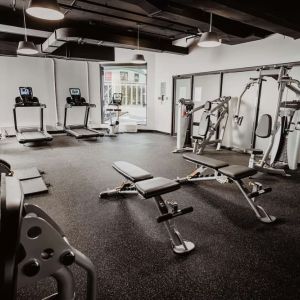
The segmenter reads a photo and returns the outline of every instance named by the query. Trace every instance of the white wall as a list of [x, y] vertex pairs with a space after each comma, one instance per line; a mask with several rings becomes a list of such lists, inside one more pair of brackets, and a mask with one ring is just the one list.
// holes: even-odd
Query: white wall
[[[204, 48], [196, 47], [188, 56], [184, 56], [167, 54], [156, 54], [155, 83], [156, 81], [155, 92], [155, 106], [154, 110], [155, 122], [155, 129], [160, 131], [171, 132], [172, 83], [172, 76], [177, 75], [218, 70], [269, 64], [283, 63], [286, 62], [300, 61], [300, 40], [294, 40], [290, 38], [286, 38], [280, 35], [273, 35], [266, 39], [262, 40], [233, 46], [223, 45], [217, 48]], [[169, 100], [162, 102], [157, 99], [160, 95], [160, 82], [167, 82], [167, 96]]]
[[[89, 62], [87, 68], [87, 62], [58, 59], [26, 57], [6, 57], [2, 56], [0, 59], [0, 73], [1, 87], [0, 110], [0, 127], [7, 127], [13, 133], [13, 116], [12, 109], [15, 102], [15, 97], [18, 96], [18, 86], [31, 86], [35, 96], [39, 98], [40, 102], [47, 105], [44, 114], [44, 119], [48, 130], [58, 129], [62, 128], [56, 123], [63, 124], [64, 110], [66, 99], [69, 95], [69, 87], [79, 87], [83, 96], [91, 103], [96, 104], [96, 108], [91, 109], [89, 125], [98, 127], [101, 123], [100, 88], [100, 64], [96, 62]], [[147, 126], [140, 126], [148, 130], [153, 128], [153, 116], [154, 106], [153, 102], [154, 94], [155, 54], [150, 52], [143, 52], [148, 64], [148, 88], [147, 93], [148, 97], [147, 116], [148, 121]], [[19, 125], [30, 126], [38, 124], [39, 120], [38, 113], [38, 109], [30, 109], [22, 108], [22, 112], [19, 108], [18, 121]], [[68, 119], [68, 123], [79, 124], [83, 122], [84, 115], [81, 108], [75, 108], [69, 109]], [[116, 49], [116, 62], [120, 63], [122, 62], [127, 63], [131, 61], [134, 51], [122, 49]], [[54, 62], [56, 67], [56, 95], [54, 87]], [[58, 110], [56, 114], [56, 102]]]
[[[165, 132], [171, 132], [172, 94], [172, 76], [176, 75], [216, 70], [295, 61], [300, 61], [300, 40], [293, 40], [279, 35], [275, 35], [266, 39], [254, 42], [233, 46], [222, 45], [221, 47], [210, 49], [196, 47], [189, 55], [174, 55], [165, 53], [143, 52], [148, 64], [147, 91], [147, 126], [140, 126], [146, 129], [153, 129]], [[41, 102], [47, 104], [45, 112], [45, 122], [50, 129], [56, 126], [55, 96], [54, 88], [53, 63], [51, 59], [39, 58], [26, 58], [0, 57], [0, 76], [1, 84], [0, 115], [0, 127], [13, 127], [13, 121], [12, 108], [14, 103], [14, 99], [18, 94], [17, 86], [32, 86], [35, 94]], [[56, 60], [58, 119], [59, 123], [63, 123], [63, 109], [68, 92], [68, 88], [77, 86], [81, 88], [83, 96], [89, 98], [91, 103], [95, 103], [97, 108], [91, 110], [90, 124], [95, 126], [99, 125], [101, 120], [99, 63], [89, 61], [89, 90], [87, 84], [87, 67], [86, 62], [63, 60]], [[116, 48], [116, 63], [129, 63], [134, 53], [133, 50], [121, 49]], [[28, 112], [20, 117], [20, 124], [31, 125], [34, 116], [32, 111]], [[164, 101], [159, 100], [161, 82], [167, 82], [166, 95], [168, 99]], [[74, 108], [69, 120], [77, 123], [81, 122]], [[237, 93], [242, 87], [236, 89]]]

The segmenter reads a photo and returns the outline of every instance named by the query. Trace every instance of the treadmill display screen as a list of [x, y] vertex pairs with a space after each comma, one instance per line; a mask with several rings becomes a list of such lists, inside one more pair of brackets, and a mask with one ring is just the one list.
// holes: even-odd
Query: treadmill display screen
[[21, 87], [19, 88], [20, 96], [23, 97], [31, 97], [32, 95], [32, 88], [28, 87]]
[[122, 95], [123, 97], [122, 93], [115, 93], [113, 94], [112, 103], [116, 105], [121, 105], [122, 103]]
[[70, 88], [69, 91], [70, 91], [70, 95], [73, 96], [80, 96], [81, 95], [80, 90], [79, 88]]

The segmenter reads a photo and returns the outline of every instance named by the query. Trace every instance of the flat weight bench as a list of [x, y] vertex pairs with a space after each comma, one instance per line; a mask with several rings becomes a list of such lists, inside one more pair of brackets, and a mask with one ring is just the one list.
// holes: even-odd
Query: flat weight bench
[[13, 170], [11, 169], [11, 165], [7, 162], [1, 159], [0, 160], [0, 174], [4, 173], [5, 174], [9, 176], [13, 176], [19, 179], [20, 182], [22, 187], [23, 193], [26, 196], [34, 195], [35, 194], [44, 193], [48, 192], [48, 188], [46, 184], [43, 179], [42, 175], [45, 172], [41, 172], [35, 167], [30, 168]]
[[259, 220], [264, 223], [271, 223], [275, 221], [276, 217], [269, 215], [262, 206], [256, 204], [256, 198], [266, 193], [271, 192], [272, 188], [263, 188], [259, 182], [251, 182], [248, 184], [253, 186], [251, 191], [242, 180], [245, 179], [256, 174], [257, 171], [248, 167], [240, 165], [230, 165], [226, 162], [208, 157], [191, 153], [183, 155], [184, 159], [197, 165], [197, 168], [191, 174], [183, 178], [177, 178], [177, 182], [184, 183], [196, 181], [215, 180], [222, 184], [234, 182], [238, 187]]
[[100, 193], [99, 197], [102, 198], [125, 194], [139, 194], [142, 198], [147, 199], [154, 198], [161, 215], [157, 219], [158, 223], [164, 222], [169, 235], [173, 251], [177, 254], [182, 254], [187, 253], [193, 250], [196, 246], [191, 242], [183, 239], [176, 226], [174, 220], [174, 218], [193, 211], [193, 207], [187, 207], [179, 210], [176, 202], [172, 201], [165, 201], [162, 197], [162, 195], [172, 192], [180, 188], [180, 184], [176, 181], [160, 177], [153, 177], [150, 173], [130, 163], [122, 161], [113, 162], [113, 168], [126, 178], [126, 181], [120, 187]]

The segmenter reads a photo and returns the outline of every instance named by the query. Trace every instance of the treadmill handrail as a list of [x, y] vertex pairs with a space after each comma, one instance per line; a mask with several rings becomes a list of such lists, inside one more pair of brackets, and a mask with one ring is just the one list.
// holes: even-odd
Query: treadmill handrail
[[14, 104], [15, 109], [16, 108], [20, 107], [23, 108], [21, 107], [27, 108], [31, 108], [36, 107], [41, 108], [45, 108], [47, 107], [46, 104], [39, 103], [38, 105], [30, 105], [18, 104]]
[[68, 104], [68, 102], [65, 106], [65, 108], [78, 107], [88, 107], [93, 108], [97, 106], [94, 104], [85, 103], [76, 105]]

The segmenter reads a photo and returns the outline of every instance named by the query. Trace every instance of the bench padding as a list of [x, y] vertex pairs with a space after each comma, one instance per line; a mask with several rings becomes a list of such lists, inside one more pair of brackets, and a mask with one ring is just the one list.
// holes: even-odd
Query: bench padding
[[228, 166], [229, 164], [223, 161], [214, 159], [209, 157], [204, 156], [195, 154], [193, 153], [189, 153], [191, 154], [184, 154], [183, 157], [184, 159], [192, 162], [198, 164], [215, 169], [217, 169]]
[[232, 165], [222, 168], [219, 169], [218, 172], [232, 179], [236, 180], [245, 178], [256, 174], [257, 172], [257, 171], [248, 167], [239, 165]]
[[128, 179], [129, 180], [135, 183], [136, 182], [153, 178], [153, 176], [148, 172], [130, 163], [123, 161], [118, 161], [113, 163], [112, 167], [122, 175]]
[[136, 182], [136, 187], [139, 193], [145, 198], [149, 198], [157, 196], [171, 192], [180, 188], [180, 184], [172, 180], [160, 177], [156, 177], [154, 178], [149, 180], [141, 181], [137, 183]]

